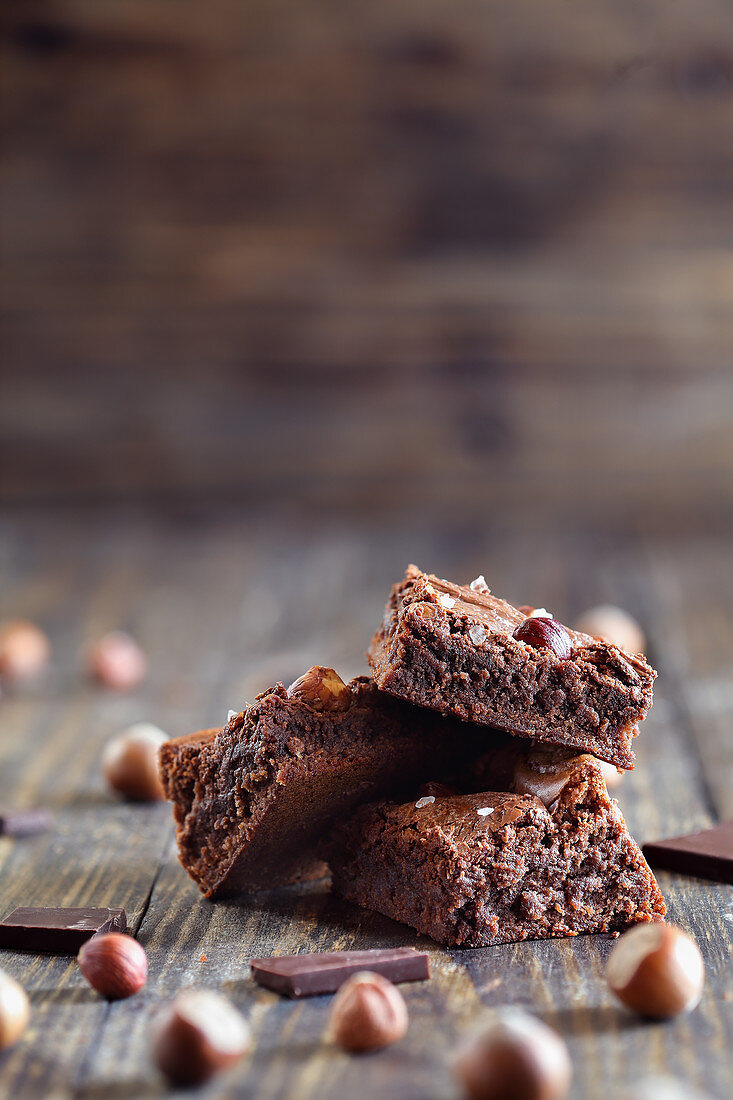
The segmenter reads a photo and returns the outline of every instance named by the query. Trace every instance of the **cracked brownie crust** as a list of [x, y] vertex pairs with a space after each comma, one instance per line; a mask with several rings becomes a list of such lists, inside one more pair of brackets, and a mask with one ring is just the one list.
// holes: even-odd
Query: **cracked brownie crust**
[[610, 801], [599, 764], [590, 756], [571, 757], [559, 751], [548, 753], [499, 750], [487, 758], [474, 774], [476, 781], [510, 783], [509, 791], [422, 797], [405, 804], [383, 802], [361, 808], [349, 821], [335, 829], [327, 849], [335, 889], [348, 900], [403, 922], [445, 945], [474, 947], [531, 939], [620, 930], [634, 923], [662, 919], [666, 910], [662, 895], [615, 802]]
[[622, 768], [633, 768], [632, 739], [652, 703], [652, 687], [656, 674], [641, 655], [631, 656], [614, 645], [568, 629], [571, 653], [565, 660], [548, 648], [537, 648], [512, 636], [529, 614], [492, 595], [485, 585], [458, 586], [409, 566], [404, 580], [394, 587], [380, 627], [373, 638], [368, 655], [375, 682], [381, 690], [424, 707], [474, 723], [498, 728], [516, 735], [587, 752]]
[[337, 710], [323, 709], [322, 701], [292, 697], [281, 683], [270, 689], [220, 730], [209, 730], [167, 742], [160, 749], [160, 769], [167, 798], [173, 802], [180, 861], [207, 898], [218, 898], [313, 877], [326, 869], [314, 853], [315, 843], [334, 818], [347, 814], [360, 802], [410, 788], [428, 775], [450, 769], [479, 751], [475, 740], [456, 737], [456, 726], [378, 692], [371, 680], [359, 677], [343, 688]]

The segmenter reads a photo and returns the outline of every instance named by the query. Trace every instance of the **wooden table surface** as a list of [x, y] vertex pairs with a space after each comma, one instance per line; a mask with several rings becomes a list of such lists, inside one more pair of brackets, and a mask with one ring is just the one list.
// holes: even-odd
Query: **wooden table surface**
[[[559, 1030], [569, 1045], [575, 1073], [572, 1098], [615, 1097], [646, 1073], [666, 1071], [722, 1099], [731, 1094], [733, 898], [729, 887], [666, 873], [659, 875], [672, 919], [694, 934], [706, 961], [708, 985], [694, 1014], [670, 1023], [641, 1022], [614, 1004], [602, 977], [612, 939], [599, 936], [471, 950], [444, 950], [387, 919], [336, 902], [322, 885], [229, 904], [205, 902], [177, 862], [169, 805], [127, 806], [107, 793], [100, 772], [100, 751], [108, 738], [133, 721], [151, 720], [174, 735], [224, 722], [228, 712], [277, 679], [288, 681], [314, 662], [334, 665], [346, 677], [364, 669], [363, 653], [391, 582], [409, 561], [462, 580], [484, 572], [494, 590], [520, 602], [542, 604], [568, 620], [588, 604], [610, 600], [635, 611], [648, 630], [650, 658], [660, 671], [654, 708], [637, 742], [638, 766], [618, 795], [630, 828], [640, 843], [733, 817], [733, 587], [730, 582], [730, 541], [704, 535], [612, 537], [572, 531], [519, 533], [422, 521], [385, 525], [192, 515], [160, 518], [95, 513], [81, 518], [16, 514], [0, 531], [3, 615], [30, 617], [47, 628], [54, 645], [54, 664], [37, 684], [5, 691], [0, 701], [0, 805], [50, 805], [58, 823], [53, 834], [20, 841], [0, 840], [0, 912], [22, 905], [124, 905], [132, 930], [150, 954], [150, 981], [133, 1000], [108, 1005], [86, 985], [73, 959], [0, 951], [0, 966], [26, 985], [32, 1001], [32, 1027], [16, 1048], [0, 1056], [0, 1096], [141, 1098], [169, 1094], [148, 1058], [149, 1023], [162, 1002], [189, 983], [214, 988], [231, 997], [249, 1019], [255, 1037], [251, 1056], [201, 1092], [215, 1097], [457, 1097], [448, 1062], [458, 1038], [496, 1006], [521, 1005]], [[293, 1003], [256, 988], [248, 978], [248, 960], [255, 955], [378, 945], [427, 945], [432, 958], [433, 980], [404, 989], [412, 1020], [406, 1040], [374, 1056], [349, 1057], [324, 1041], [329, 997]], [[140, 691], [118, 696], [89, 685], [80, 672], [82, 647], [92, 638], [115, 626], [132, 631], [152, 658], [150, 676]]]

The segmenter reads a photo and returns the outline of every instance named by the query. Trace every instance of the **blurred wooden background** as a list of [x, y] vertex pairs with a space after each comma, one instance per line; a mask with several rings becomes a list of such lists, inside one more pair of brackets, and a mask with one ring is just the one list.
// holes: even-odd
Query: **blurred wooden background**
[[404, 0], [374, 4], [268, 0], [5, 0], [2, 6], [3, 155], [1, 164], [3, 377], [0, 399], [0, 500], [8, 502], [192, 499], [374, 514], [410, 510], [448, 518], [505, 509], [509, 522], [684, 528], [730, 522], [733, 458], [733, 11], [723, 0], [593, 1]]

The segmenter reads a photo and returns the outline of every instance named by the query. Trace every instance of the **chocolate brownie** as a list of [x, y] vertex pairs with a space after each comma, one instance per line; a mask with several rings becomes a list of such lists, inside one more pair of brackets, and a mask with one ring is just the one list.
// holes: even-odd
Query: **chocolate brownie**
[[623, 768], [633, 768], [632, 740], [652, 701], [652, 685], [656, 674], [641, 655], [631, 656], [614, 645], [556, 624], [547, 612], [515, 607], [491, 594], [482, 577], [467, 586], [458, 586], [409, 566], [404, 580], [394, 587], [381, 625], [372, 641], [368, 656], [375, 682], [380, 689], [414, 704], [542, 742], [573, 747]]
[[208, 730], [167, 742], [160, 749], [160, 770], [167, 798], [173, 801], [180, 861], [207, 897], [217, 898], [315, 876], [326, 869], [314, 853], [314, 843], [335, 818], [345, 816], [360, 802], [407, 788], [429, 774], [440, 773], [478, 750], [469, 739], [456, 737], [456, 725], [380, 693], [369, 679], [360, 677], [345, 685], [332, 669], [314, 668], [286, 689], [281, 683], [263, 693], [241, 713], [234, 716], [222, 730]]
[[442, 796], [426, 794], [405, 804], [384, 801], [364, 807], [333, 831], [326, 848], [336, 891], [346, 899], [403, 922], [445, 945], [475, 947], [521, 940], [620, 930], [634, 923], [661, 919], [666, 911], [662, 894], [636, 843], [629, 834], [616, 802], [609, 799], [600, 764], [590, 755], [571, 757], [561, 750], [516, 752], [502, 751], [484, 761], [482, 779], [488, 784], [493, 764], [496, 781], [510, 785], [508, 790]]

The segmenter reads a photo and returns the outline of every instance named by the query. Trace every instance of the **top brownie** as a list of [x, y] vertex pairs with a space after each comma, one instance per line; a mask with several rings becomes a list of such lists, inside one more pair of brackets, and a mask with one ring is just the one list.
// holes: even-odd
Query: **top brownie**
[[411, 564], [403, 580], [393, 588], [381, 625], [373, 638], [368, 655], [375, 682], [381, 690], [424, 707], [541, 742], [575, 748], [623, 768], [633, 768], [632, 740], [652, 703], [652, 685], [656, 674], [641, 655], [629, 655], [614, 645], [556, 624], [543, 609], [519, 608], [491, 594], [482, 577], [463, 587], [422, 572]]

